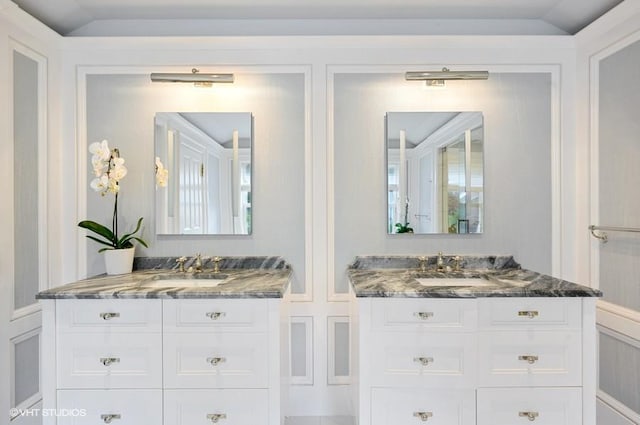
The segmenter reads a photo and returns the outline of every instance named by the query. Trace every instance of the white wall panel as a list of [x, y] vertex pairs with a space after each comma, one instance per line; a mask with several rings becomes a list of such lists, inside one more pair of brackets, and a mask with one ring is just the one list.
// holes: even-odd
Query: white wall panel
[[[87, 83], [87, 144], [107, 138], [111, 147], [118, 147], [128, 169], [128, 175], [120, 182], [119, 211], [121, 229], [127, 229], [134, 224], [138, 217], [144, 217], [144, 238], [150, 245], [149, 249], [138, 246], [136, 256], [191, 256], [199, 252], [205, 255], [281, 255], [293, 265], [294, 277], [292, 293], [305, 293], [305, 210], [304, 206], [305, 128], [304, 74], [249, 74], [236, 73], [235, 84], [208, 88], [196, 88], [188, 84], [167, 84], [151, 83], [147, 72], [132, 70], [133, 74], [115, 75], [92, 75], [88, 70]], [[155, 112], [252, 112], [254, 117], [254, 141], [253, 234], [248, 236], [155, 236], [153, 155], [153, 121]], [[113, 208], [113, 195], [102, 197], [86, 186], [87, 218], [110, 226], [110, 218]], [[104, 272], [103, 259], [97, 252], [98, 246], [90, 241], [87, 245], [88, 276]], [[88, 154], [86, 164], [82, 164], [90, 181], [90, 157]]]
[[[492, 72], [488, 81], [447, 82], [445, 89], [429, 89], [417, 82], [406, 82], [402, 73], [336, 73], [334, 90], [335, 154], [335, 293], [344, 293], [347, 289], [345, 269], [357, 254], [435, 254], [439, 251], [452, 254], [512, 254], [524, 267], [545, 273], [552, 273], [552, 166], [551, 162], [552, 82], [550, 73], [524, 73]], [[485, 149], [485, 229], [482, 235], [386, 235], [386, 199], [384, 119], [385, 113], [399, 111], [481, 111], [484, 115]], [[479, 65], [476, 69], [484, 69], [488, 67]]]

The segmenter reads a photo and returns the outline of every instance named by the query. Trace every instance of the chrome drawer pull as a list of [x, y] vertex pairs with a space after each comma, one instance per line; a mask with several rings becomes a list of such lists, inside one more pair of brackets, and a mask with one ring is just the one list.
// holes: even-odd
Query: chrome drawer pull
[[529, 421], [535, 421], [539, 414], [538, 412], [519, 412], [519, 417], [527, 417]]
[[105, 366], [109, 366], [114, 363], [119, 363], [121, 359], [113, 357], [108, 357], [110, 358], [100, 358], [100, 362]]
[[113, 318], [118, 318], [120, 317], [120, 313], [108, 312], [104, 312], [106, 313], [100, 313], [99, 317], [100, 316], [103, 320], [109, 320]]
[[432, 317], [434, 317], [434, 313], [432, 312], [418, 312], [414, 313], [414, 317], [415, 316], [422, 320], [426, 320]]
[[518, 311], [518, 316], [521, 317], [527, 317], [531, 319], [535, 318], [535, 317], [539, 316], [539, 312], [534, 310], [530, 311]]
[[221, 419], [225, 419], [227, 418], [226, 414], [207, 414], [207, 419], [208, 419], [213, 423], [218, 423]]
[[206, 359], [207, 362], [213, 366], [217, 366], [219, 363], [223, 363], [226, 362], [226, 358], [222, 357], [210, 357]]
[[433, 413], [431, 412], [414, 412], [413, 416], [416, 417], [420, 418], [420, 420], [424, 422], [428, 421], [429, 418], [433, 416]]
[[207, 311], [206, 316], [212, 320], [216, 320], [220, 318], [225, 316], [225, 313], [223, 312], [208, 312]]
[[535, 362], [539, 360], [539, 357], [535, 355], [520, 355], [517, 360], [526, 361], [530, 364], [534, 364]]
[[121, 419], [121, 415], [119, 414], [103, 414], [100, 416], [104, 423], [108, 424], [112, 422], [113, 420], [117, 419]]
[[419, 363], [423, 366], [428, 366], [429, 364], [434, 362], [434, 361], [433, 357], [417, 357], [413, 359], [414, 362], [418, 362]]

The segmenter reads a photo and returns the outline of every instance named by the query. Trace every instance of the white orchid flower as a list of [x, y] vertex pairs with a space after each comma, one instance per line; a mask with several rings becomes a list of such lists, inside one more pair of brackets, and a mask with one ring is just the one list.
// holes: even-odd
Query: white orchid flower
[[99, 192], [104, 192], [108, 187], [109, 183], [109, 179], [106, 175], [102, 175], [102, 176], [96, 178], [91, 181], [90, 186], [94, 191]]
[[156, 169], [156, 185], [159, 187], [166, 187], [168, 183], [168, 171], [164, 166], [159, 157], [156, 157], [155, 161]]
[[107, 167], [107, 163], [104, 161], [99, 157], [95, 155], [94, 155], [91, 160], [95, 177], [100, 177], [103, 173]]
[[95, 157], [99, 158], [103, 161], [108, 161], [111, 156], [111, 151], [109, 148], [107, 139], [100, 142], [96, 142], [92, 143], [89, 147], [89, 152], [92, 153]]
[[112, 167], [110, 172], [109, 177], [117, 182], [126, 176], [128, 170], [124, 165], [125, 160], [122, 158], [112, 158]]
[[119, 185], [117, 180], [113, 178], [108, 178], [108, 186], [107, 191], [111, 193], [116, 194], [119, 192]]

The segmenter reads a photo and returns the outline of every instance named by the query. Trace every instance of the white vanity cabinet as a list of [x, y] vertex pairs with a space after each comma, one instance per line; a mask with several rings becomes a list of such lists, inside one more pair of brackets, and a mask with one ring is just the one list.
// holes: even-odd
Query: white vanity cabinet
[[192, 425], [217, 423], [239, 425], [282, 424], [280, 404], [287, 385], [282, 376], [286, 370], [281, 364], [281, 351], [287, 351], [286, 315], [282, 299], [268, 298], [236, 299], [212, 298], [204, 299], [43, 299], [44, 316], [43, 365], [43, 393], [45, 409], [56, 409], [57, 414], [42, 418], [45, 424], [88, 424], [109, 423], [120, 425], [137, 424]]
[[494, 425], [534, 424], [564, 425], [595, 425], [595, 302], [593, 298], [563, 297], [453, 299], [360, 297], [351, 301], [353, 390], [352, 395], [357, 423], [363, 425], [419, 424]]

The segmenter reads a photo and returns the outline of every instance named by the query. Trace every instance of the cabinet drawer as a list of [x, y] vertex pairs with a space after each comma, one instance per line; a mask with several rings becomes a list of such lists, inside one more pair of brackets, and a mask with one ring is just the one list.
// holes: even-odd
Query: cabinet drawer
[[162, 342], [161, 334], [143, 334], [135, 335], [115, 333], [110, 335], [94, 334], [77, 334], [63, 334], [59, 336], [57, 349], [58, 365], [58, 387], [63, 389], [86, 388], [104, 389], [113, 388], [162, 388], [162, 362], [161, 358]]
[[68, 415], [58, 415], [57, 420], [58, 425], [90, 425], [110, 423], [119, 425], [162, 424], [162, 390], [61, 390], [57, 392], [58, 406], [58, 411], [66, 413], [68, 411]]
[[238, 335], [229, 333], [213, 334], [166, 334], [164, 341], [164, 382], [166, 388], [266, 388], [268, 384], [268, 370], [269, 364], [268, 353], [266, 349], [268, 345], [267, 334], [242, 334]]
[[90, 300], [83, 299], [79, 300], [57, 300], [56, 307], [56, 319], [59, 332], [98, 332], [102, 330], [122, 332], [161, 332], [162, 312], [161, 300], [134, 300], [108, 299]]
[[267, 300], [253, 299], [205, 299], [201, 300], [168, 300], [164, 302], [164, 332], [188, 331], [201, 332], [262, 332], [267, 330], [268, 322], [268, 305]]
[[268, 417], [269, 411], [267, 390], [245, 389], [241, 390], [166, 390], [164, 394], [164, 425], [209, 425], [216, 423], [234, 425], [255, 425], [268, 423]]
[[503, 389], [479, 389], [477, 396], [477, 425], [508, 425], [533, 423], [537, 425], [574, 425], [582, 423], [581, 390], [577, 388], [537, 388], [533, 389], [513, 388]]
[[526, 332], [505, 331], [503, 332], [483, 332], [479, 333], [478, 381], [481, 386], [580, 386], [582, 369], [581, 334], [576, 332], [524, 331]]
[[402, 387], [473, 387], [475, 383], [476, 338], [474, 334], [457, 333], [451, 334], [399, 334], [379, 333], [374, 336], [375, 343], [371, 353], [372, 358], [370, 374], [372, 385]]
[[511, 329], [568, 329], [577, 330], [581, 329], [581, 298], [485, 298], [478, 300], [480, 328], [488, 330]]
[[476, 329], [477, 315], [477, 304], [475, 299], [458, 299], [454, 300], [436, 299], [401, 299], [388, 298], [372, 300], [372, 326], [374, 330], [394, 331], [396, 332], [421, 330], [421, 329], [433, 331], [440, 330], [449, 332], [462, 331], [472, 331]]
[[425, 422], [431, 425], [475, 425], [475, 390], [460, 391], [450, 390], [428, 390], [404, 389], [373, 388], [371, 398], [371, 425], [414, 425]]

